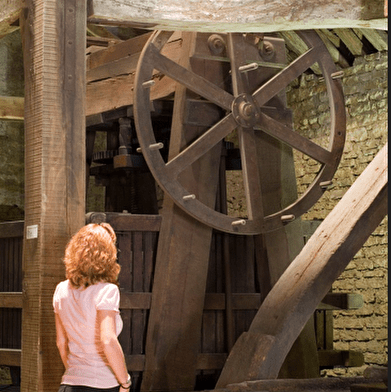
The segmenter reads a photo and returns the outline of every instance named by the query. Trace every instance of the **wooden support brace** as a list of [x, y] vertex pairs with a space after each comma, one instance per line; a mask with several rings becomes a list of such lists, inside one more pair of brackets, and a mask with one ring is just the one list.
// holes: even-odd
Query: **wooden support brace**
[[333, 283], [387, 213], [387, 144], [381, 150], [319, 227], [302, 250], [274, 286], [258, 311], [248, 332], [241, 336], [231, 351], [216, 387], [220, 388], [229, 384], [251, 380], [276, 378], [284, 359], [293, 343], [321, 300], [327, 293]]

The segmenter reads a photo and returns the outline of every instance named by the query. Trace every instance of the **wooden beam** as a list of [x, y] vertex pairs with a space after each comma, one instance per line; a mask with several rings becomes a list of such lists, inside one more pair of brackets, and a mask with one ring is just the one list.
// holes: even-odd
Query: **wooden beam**
[[333, 31], [338, 35], [338, 36], [344, 43], [351, 53], [355, 56], [360, 56], [364, 54], [363, 49], [363, 44], [361, 40], [357, 36], [352, 29], [337, 29]]
[[24, 225], [24, 221], [15, 221], [11, 222], [4, 222], [0, 223], [0, 238], [2, 238], [23, 237]]
[[272, 289], [257, 313], [247, 333], [242, 334], [233, 348], [217, 383], [217, 389], [229, 384], [251, 380], [276, 378], [280, 368], [291, 346], [323, 297], [327, 294], [334, 282], [387, 213], [387, 144], [382, 149], [355, 182], [311, 237], [304, 248], [287, 269]]
[[26, 0], [26, 9], [21, 18], [25, 80], [25, 194], [25, 233], [23, 247], [23, 265], [24, 279], [23, 284], [22, 359], [21, 392], [39, 392], [57, 390], [64, 370], [57, 348], [52, 298], [56, 284], [65, 278], [62, 260], [66, 244], [71, 236], [85, 223], [85, 112], [83, 103], [85, 98], [86, 0]]
[[364, 357], [363, 353], [354, 351], [327, 350], [319, 350], [318, 353], [320, 366], [324, 368], [328, 367], [329, 368], [333, 368], [334, 366], [353, 367], [359, 367], [364, 365]]
[[24, 97], [10, 97], [0, 96], [0, 120], [24, 121]]
[[22, 308], [23, 301], [22, 294], [21, 292], [1, 292], [0, 295], [0, 308]]
[[19, 27], [16, 23], [19, 18], [21, 12], [23, 8], [24, 0], [2, 0], [0, 10], [0, 38], [1, 38], [10, 33], [16, 30]]
[[13, 366], [21, 366], [21, 350], [19, 349], [6, 349], [0, 348], [0, 365]]
[[[134, 105], [133, 97], [134, 77], [140, 53], [148, 35], [143, 36], [126, 41], [90, 55], [88, 62], [89, 66], [87, 73], [87, 99], [86, 115], [89, 116], [125, 106]], [[174, 92], [176, 83], [171, 79], [165, 76], [162, 77], [156, 70], [153, 76], [155, 84], [151, 89], [151, 100], [154, 100], [166, 97]], [[181, 51], [182, 42], [175, 33], [174, 38], [164, 46], [162, 53], [173, 61], [177, 61]]]
[[217, 0], [212, 2], [207, 0], [200, 0], [196, 2], [186, 1], [157, 2], [153, 0], [126, 0], [119, 2], [115, 2], [108, 0], [91, 0], [88, 19], [92, 23], [138, 26], [146, 29], [179, 31], [230, 32], [268, 32], [303, 29], [349, 27], [359, 27], [383, 29], [387, 29], [387, 20], [385, 16], [385, 0], [352, 0], [341, 2], [327, 0], [314, 4], [313, 0], [304, 0], [292, 6], [292, 2], [283, 2], [276, 0], [242, 0], [233, 5], [225, 0]]
[[380, 30], [370, 29], [364, 28], [366, 29], [359, 29], [359, 30], [378, 51], [383, 51], [388, 50], [388, 36], [387, 32]]

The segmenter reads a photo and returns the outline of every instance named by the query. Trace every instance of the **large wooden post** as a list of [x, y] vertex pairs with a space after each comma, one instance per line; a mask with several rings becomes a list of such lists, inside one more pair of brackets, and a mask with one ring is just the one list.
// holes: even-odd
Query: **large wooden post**
[[[177, 207], [169, 197], [165, 197], [164, 202], [157, 254], [155, 274], [152, 293], [152, 299], [146, 344], [146, 362], [141, 391], [177, 391], [193, 390], [195, 381], [197, 357], [200, 349], [201, 327], [204, 304], [212, 228], [200, 223]], [[207, 205], [214, 206], [216, 200], [221, 146], [217, 145], [201, 159], [181, 174], [181, 183]], [[187, 125], [184, 113], [189, 93], [184, 87], [179, 85], [176, 89], [170, 147], [170, 153], [173, 158], [199, 133], [205, 130], [205, 127]], [[183, 41], [182, 65], [190, 68], [195, 72], [209, 78], [221, 75], [215, 67], [217, 62], [206, 65], [203, 60], [190, 59], [194, 47], [196, 34], [184, 32]]]
[[49, 392], [58, 390], [63, 367], [56, 348], [54, 319], [52, 300], [55, 285], [65, 277], [62, 260], [66, 243], [72, 233], [84, 224], [85, 206], [85, 114], [84, 104], [85, 94], [85, 58], [86, 2], [82, 0], [27, 0], [21, 16], [25, 80], [25, 222], [23, 268], [24, 275], [23, 286], [22, 357], [21, 390], [26, 392], [41, 391]]

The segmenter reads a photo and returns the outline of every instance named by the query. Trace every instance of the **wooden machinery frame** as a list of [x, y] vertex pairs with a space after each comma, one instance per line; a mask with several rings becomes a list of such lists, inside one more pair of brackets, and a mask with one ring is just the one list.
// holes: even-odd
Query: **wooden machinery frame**
[[[7, 115], [25, 119], [25, 215], [23, 249], [23, 294], [19, 297], [0, 295], [0, 304], [10, 303], [16, 307], [23, 306], [22, 349], [21, 359], [22, 377], [21, 391], [57, 391], [63, 368], [56, 349], [54, 323], [51, 303], [54, 287], [64, 276], [62, 261], [64, 247], [71, 234], [85, 224], [86, 167], [86, 116], [102, 112], [93, 103], [86, 90], [87, 79], [85, 50], [87, 21], [95, 23], [141, 27], [149, 30], [185, 31], [234, 33], [239, 32], [262, 32], [329, 27], [356, 27], [386, 29], [387, 0], [353, 0], [342, 2], [305, 0], [298, 5], [293, 1], [258, 1], [254, 12], [254, 1], [242, 0], [240, 13], [236, 7], [224, 9], [224, 0], [216, 10], [210, 1], [194, 7], [195, 2], [172, 2], [173, 11], [165, 7], [165, 3], [142, 0], [115, 2], [104, 0], [5, 0], [5, 7], [0, 12], [0, 37], [15, 29], [19, 23], [22, 32], [25, 76], [25, 99], [1, 99], [10, 109]], [[224, 387], [229, 383], [276, 377], [289, 350], [331, 285], [387, 212], [387, 147], [379, 154], [313, 236], [284, 273], [276, 272], [272, 288], [259, 309], [249, 330], [237, 340], [225, 365], [216, 387]], [[142, 390], [193, 390], [197, 357], [185, 354], [194, 351], [199, 342], [199, 319], [193, 319], [193, 309], [203, 310], [209, 248], [203, 245], [210, 242], [213, 229], [188, 216], [169, 199], [164, 201], [164, 214], [160, 229], [161, 244], [158, 249], [155, 277], [147, 339]], [[286, 234], [274, 237], [266, 234], [262, 241], [267, 241], [276, 259], [281, 251], [287, 253]], [[196, 193], [208, 193], [209, 174], [201, 171], [198, 183], [192, 184]], [[0, 351], [11, 363], [17, 363], [21, 353]], [[193, 234], [183, 249], [183, 232]], [[210, 155], [207, 165], [215, 167], [216, 156]], [[195, 323], [191, 334], [186, 333], [190, 322]], [[186, 100], [186, 92], [183, 88], [179, 93], [182, 100]], [[191, 41], [191, 33], [186, 32], [183, 39]], [[146, 43], [142, 38], [139, 49]], [[181, 127], [179, 115], [176, 126]], [[217, 171], [212, 177], [217, 181]]]

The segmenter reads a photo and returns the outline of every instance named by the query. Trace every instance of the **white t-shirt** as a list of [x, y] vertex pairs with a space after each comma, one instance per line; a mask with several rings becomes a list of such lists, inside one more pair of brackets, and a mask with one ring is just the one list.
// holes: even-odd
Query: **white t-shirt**
[[98, 332], [96, 322], [97, 310], [116, 310], [116, 331], [117, 337], [122, 330], [123, 324], [119, 312], [119, 305], [120, 295], [118, 287], [114, 284], [108, 283], [100, 283], [84, 288], [74, 289], [67, 279], [57, 285], [53, 298], [54, 312], [58, 314], [64, 326], [67, 335], [69, 348], [68, 367], [62, 378], [62, 384], [77, 385], [83, 385], [98, 388], [111, 388], [119, 385], [111, 369], [105, 361], [104, 356], [98, 345]]

